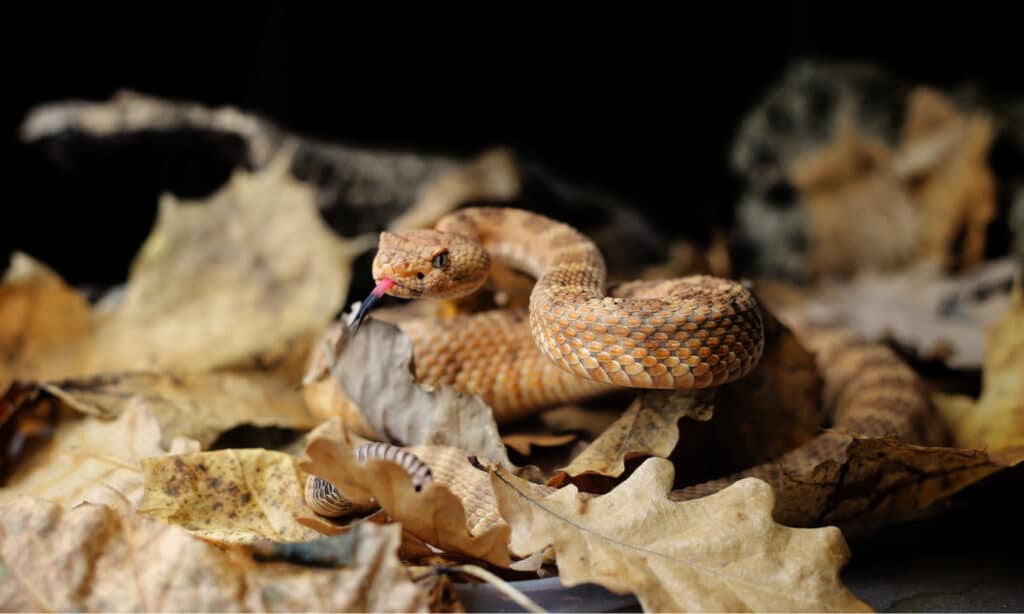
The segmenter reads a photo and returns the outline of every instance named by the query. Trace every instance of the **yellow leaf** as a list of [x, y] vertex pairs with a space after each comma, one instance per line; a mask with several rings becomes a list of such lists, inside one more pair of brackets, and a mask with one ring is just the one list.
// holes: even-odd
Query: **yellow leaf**
[[[4, 488], [0, 488], [0, 502], [8, 502], [22, 495], [30, 495], [69, 506], [85, 501], [103, 503], [124, 497], [136, 504], [142, 499], [143, 482], [140, 464], [142, 458], [165, 455], [172, 448], [163, 446], [159, 422], [148, 409], [129, 403], [120, 416], [112, 421], [70, 414], [62, 417], [51, 441], [19, 463]], [[194, 442], [179, 440], [178, 450], [194, 446]]]
[[796, 529], [785, 527], [771, 520], [774, 500], [770, 486], [756, 479], [745, 479], [709, 497], [677, 504], [666, 498], [675, 474], [671, 462], [653, 457], [644, 462], [632, 476], [608, 494], [583, 501], [574, 486], [568, 486], [544, 498], [531, 497], [521, 480], [498, 468], [490, 476], [502, 515], [512, 528], [511, 550], [522, 557], [553, 546], [562, 582], [566, 587], [593, 581], [617, 593], [635, 593], [645, 611], [864, 611], [870, 609], [841, 584], [838, 573], [849, 557], [848, 548], [838, 528]]
[[225, 544], [248, 543], [263, 539], [281, 542], [310, 540], [318, 536], [316, 532], [296, 522], [295, 515], [305, 508], [302, 494], [305, 477], [297, 468], [298, 459], [286, 453], [260, 449], [231, 449], [177, 456], [146, 459], [141, 463], [145, 482], [145, 495], [139, 507], [140, 512], [167, 523], [176, 524], [205, 539]]
[[369, 458], [365, 464], [356, 460], [341, 428], [340, 421], [335, 418], [321, 426], [311, 434], [306, 452], [310, 460], [300, 465], [303, 469], [332, 483], [346, 499], [361, 504], [376, 503], [407, 531], [427, 543], [447, 551], [484, 560], [496, 565], [506, 567], [510, 564], [508, 549], [508, 526], [498, 517], [486, 473], [471, 466], [467, 458], [470, 453], [447, 447], [407, 447], [431, 468], [433, 479], [417, 491], [408, 472], [400, 465], [384, 459]]
[[26, 497], [0, 506], [0, 609], [7, 611], [296, 611], [427, 611], [427, 598], [410, 580], [395, 555], [401, 534], [398, 526], [364, 525], [353, 531], [350, 562], [346, 567], [330, 569], [308, 567], [283, 563], [257, 563], [241, 552], [223, 549], [193, 537], [179, 527], [162, 524], [120, 507], [87, 504], [68, 510], [42, 500]]
[[317, 423], [306, 409], [299, 392], [291, 385], [267, 374], [215, 372], [211, 373], [146, 373], [116, 374], [77, 380], [66, 380], [52, 384], [45, 384], [41, 387], [78, 411], [109, 420], [119, 415], [130, 405], [146, 407], [158, 418], [165, 446], [175, 437], [182, 436], [197, 440], [203, 448], [208, 447], [221, 433], [241, 424], [299, 429], [310, 429]]
[[1015, 464], [1024, 458], [1024, 291], [1018, 283], [1014, 289], [1011, 305], [1001, 320], [989, 330], [987, 347], [984, 360], [982, 393], [977, 402], [963, 396], [937, 395], [937, 405], [954, 432], [958, 445], [984, 449], [1007, 464]]

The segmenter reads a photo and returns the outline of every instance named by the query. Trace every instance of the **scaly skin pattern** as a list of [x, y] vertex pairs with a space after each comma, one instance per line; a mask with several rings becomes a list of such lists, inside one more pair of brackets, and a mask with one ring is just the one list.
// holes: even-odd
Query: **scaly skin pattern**
[[439, 319], [427, 318], [410, 320], [400, 323], [399, 327], [411, 339], [414, 350], [413, 362], [416, 379], [436, 385], [446, 385], [481, 396], [501, 422], [511, 421], [547, 408], [577, 402], [609, 392], [617, 387], [581, 378], [557, 366], [538, 350], [531, 335], [526, 309], [505, 309], [454, 318]]
[[[398, 284], [392, 294], [406, 298], [463, 295], [484, 283], [492, 256], [539, 278], [531, 296], [529, 314], [510, 309], [444, 320], [412, 320], [400, 325], [413, 341], [416, 379], [481, 395], [501, 422], [545, 408], [597, 395], [621, 386], [694, 390], [740, 379], [758, 362], [764, 346], [763, 324], [754, 299], [740, 284], [704, 276], [656, 282], [634, 282], [617, 288], [614, 297], [604, 296], [605, 265], [594, 244], [568, 226], [526, 211], [475, 207], [444, 217], [434, 231], [382, 235], [380, 252], [374, 263], [374, 277], [394, 279]], [[887, 347], [862, 341], [845, 331], [803, 329], [797, 334], [814, 354], [825, 385], [825, 403], [832, 416], [832, 428], [776, 460], [724, 478], [673, 491], [670, 496], [677, 501], [709, 495], [744, 477], [758, 477], [777, 487], [790, 477], [803, 475], [825, 461], [843, 462], [849, 436], [890, 437], [918, 445], [945, 445], [948, 438], [917, 375]], [[463, 456], [435, 458], [428, 452], [425, 460], [440, 483], [466, 461]], [[480, 492], [479, 502], [468, 492], [466, 509], [482, 519], [498, 518], [488, 493]], [[797, 510], [787, 519], [795, 525], [813, 525], [819, 520]], [[432, 267], [441, 251], [448, 252], [449, 266]]]
[[[745, 477], [755, 477], [770, 483], [777, 491], [788, 480], [799, 478], [826, 461], [845, 462], [845, 450], [851, 436], [893, 438], [905, 443], [930, 446], [949, 445], [948, 434], [931, 404], [926, 388], [916, 373], [891, 350], [883, 345], [867, 342], [844, 330], [807, 328], [798, 332], [800, 338], [813, 354], [824, 383], [823, 400], [832, 417], [832, 428], [775, 460], [720, 479], [673, 491], [671, 497], [675, 500], [687, 500], [712, 494]], [[800, 526], [816, 523], [817, 518], [796, 516], [786, 519]]]
[[[519, 314], [508, 311], [444, 322], [412, 322], [402, 327], [414, 342], [416, 379], [451, 385], [480, 395], [493, 406], [499, 422], [536, 410], [604, 392], [613, 386], [689, 390], [719, 385], [741, 378], [757, 364], [763, 349], [763, 326], [756, 302], [745, 288], [731, 281], [706, 276], [631, 284], [622, 296], [606, 296], [606, 272], [602, 256], [591, 241], [567, 225], [530, 212], [503, 208], [471, 208], [446, 216], [434, 230], [382, 236], [380, 250], [374, 264], [374, 277], [393, 279], [398, 283], [392, 294], [405, 297], [457, 295], [465, 287], [476, 287], [486, 279], [491, 256], [537, 278], [529, 306], [529, 337], [542, 356], [529, 348]], [[432, 270], [430, 264], [443, 246], [448, 253], [450, 271]], [[465, 247], [464, 238], [477, 242], [488, 257]], [[562, 371], [553, 370], [541, 357]]]

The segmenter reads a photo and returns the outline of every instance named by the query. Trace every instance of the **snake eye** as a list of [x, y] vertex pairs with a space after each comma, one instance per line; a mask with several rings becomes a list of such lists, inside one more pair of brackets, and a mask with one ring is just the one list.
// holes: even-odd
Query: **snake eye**
[[449, 261], [449, 256], [447, 250], [446, 250], [439, 253], [433, 257], [432, 264], [433, 268], [443, 268], [447, 266]]

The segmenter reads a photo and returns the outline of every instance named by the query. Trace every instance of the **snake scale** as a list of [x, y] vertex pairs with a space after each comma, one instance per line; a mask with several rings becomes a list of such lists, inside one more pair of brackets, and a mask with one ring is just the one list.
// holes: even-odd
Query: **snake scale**
[[[356, 316], [355, 327], [375, 300], [385, 293], [401, 298], [456, 298], [473, 292], [487, 280], [491, 258], [536, 277], [528, 311], [507, 309], [441, 320], [412, 320], [399, 325], [413, 342], [415, 379], [480, 395], [493, 409], [499, 424], [551, 407], [592, 397], [622, 387], [696, 390], [738, 381], [756, 365], [765, 347], [761, 310], [750, 292], [737, 282], [706, 276], [627, 283], [607, 296], [605, 262], [593, 242], [569, 226], [534, 213], [510, 208], [465, 208], [440, 220], [434, 229], [382, 234], [372, 273], [379, 284]], [[683, 500], [708, 495], [743, 477], [758, 477], [778, 487], [785, 476], [802, 473], [827, 460], [842, 460], [846, 434], [896, 438], [909, 443], [934, 446], [945, 442], [944, 431], [916, 374], [885, 346], [863, 342], [845, 331], [806, 329], [799, 336], [816, 357], [833, 428], [774, 461], [723, 478], [671, 492], [672, 499]], [[462, 458], [423, 458], [436, 474], [440, 464], [466, 462]], [[481, 493], [481, 506], [494, 503]]]

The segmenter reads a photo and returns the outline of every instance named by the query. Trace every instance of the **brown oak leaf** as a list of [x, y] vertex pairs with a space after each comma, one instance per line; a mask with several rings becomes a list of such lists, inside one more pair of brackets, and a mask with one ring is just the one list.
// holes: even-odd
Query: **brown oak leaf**
[[310, 460], [302, 463], [301, 468], [332, 483], [346, 499], [361, 504], [376, 503], [406, 530], [426, 543], [450, 552], [480, 559], [502, 567], [509, 566], [508, 527], [498, 516], [486, 473], [471, 466], [468, 452], [446, 447], [407, 447], [430, 466], [433, 476], [431, 481], [417, 491], [408, 472], [400, 465], [385, 459], [369, 458], [365, 464], [357, 461], [342, 429], [340, 419], [334, 418], [311, 433], [306, 453]]

